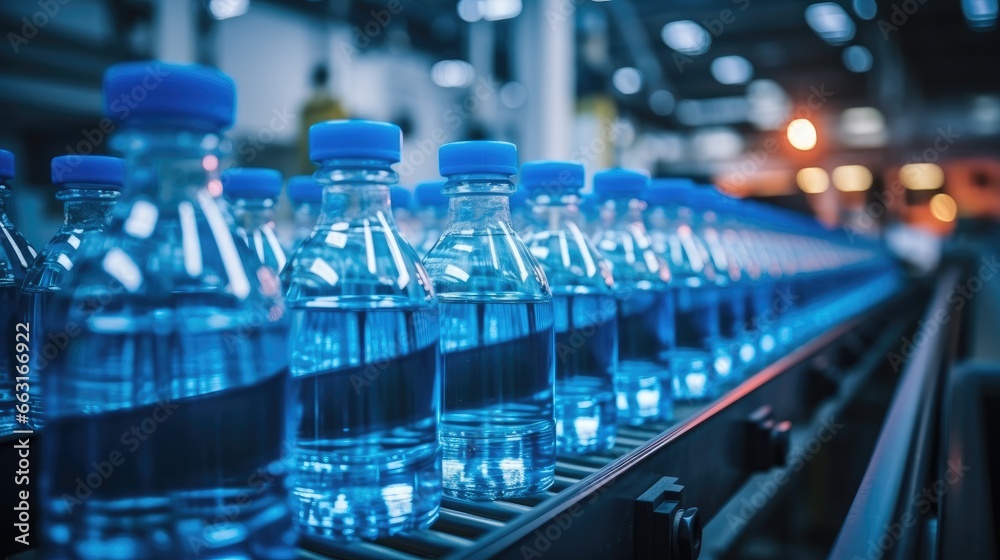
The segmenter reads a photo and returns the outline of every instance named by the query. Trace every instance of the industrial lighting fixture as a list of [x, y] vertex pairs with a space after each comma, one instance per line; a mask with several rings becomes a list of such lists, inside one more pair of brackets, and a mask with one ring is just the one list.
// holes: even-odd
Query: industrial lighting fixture
[[676, 103], [675, 97], [670, 91], [664, 90], [657, 90], [650, 95], [649, 100], [650, 109], [657, 115], [664, 116], [670, 115], [674, 110]]
[[249, 10], [249, 0], [210, 0], [208, 7], [209, 12], [212, 17], [217, 20], [224, 20], [243, 15]]
[[872, 107], [854, 107], [843, 110], [840, 119], [840, 131], [843, 144], [853, 147], [880, 147], [888, 141], [884, 115], [876, 108]]
[[945, 193], [938, 193], [933, 196], [930, 201], [929, 206], [932, 215], [937, 219], [943, 222], [953, 222], [956, 218], [958, 214], [958, 207], [956, 202], [952, 197]]
[[830, 178], [826, 171], [818, 167], [801, 168], [796, 175], [796, 182], [799, 188], [804, 192], [808, 194], [818, 194], [827, 191], [830, 183]]
[[854, 10], [858, 17], [864, 20], [870, 20], [874, 18], [877, 13], [877, 5], [876, 0], [853, 0], [852, 4]]
[[623, 94], [628, 95], [637, 93], [642, 88], [642, 75], [635, 67], [623, 67], [618, 69], [613, 73], [612, 82], [615, 88]]
[[711, 74], [719, 83], [727, 85], [746, 84], [753, 76], [753, 67], [750, 61], [741, 56], [732, 55], [719, 57], [713, 60], [710, 67]]
[[475, 80], [475, 71], [471, 64], [462, 60], [444, 60], [436, 63], [432, 66], [431, 73], [432, 81], [437, 85], [441, 87], [452, 88], [468, 87]]
[[778, 130], [785, 122], [792, 109], [791, 100], [780, 85], [776, 81], [765, 79], [758, 79], [747, 84], [746, 97], [749, 107], [748, 120], [757, 128], [763, 130]]
[[899, 178], [904, 187], [911, 190], [936, 190], [943, 186], [945, 178], [943, 169], [939, 165], [932, 163], [913, 163], [902, 166], [899, 172]]
[[873, 63], [873, 56], [869, 49], [860, 45], [852, 45], [843, 50], [842, 59], [845, 66], [850, 72], [861, 73], [869, 71], [872, 67]]
[[665, 24], [661, 31], [661, 37], [665, 44], [676, 52], [687, 55], [699, 55], [707, 52], [711, 44], [711, 37], [705, 28], [691, 20], [683, 20]]
[[996, 24], [998, 16], [998, 0], [962, 0], [961, 4], [963, 13], [970, 28], [976, 31], [986, 31], [992, 29]]
[[519, 82], [513, 81], [502, 84], [499, 91], [501, 101], [507, 108], [515, 109], [521, 106], [526, 102], [528, 95], [527, 88]]
[[817, 145], [818, 135], [815, 126], [807, 119], [796, 119], [790, 122], [787, 128], [787, 137], [790, 144], [795, 148], [802, 151], [807, 151], [812, 149]]
[[843, 165], [835, 168], [832, 173], [832, 181], [837, 190], [844, 192], [861, 192], [869, 190], [873, 182], [873, 176], [870, 170], [866, 167], [862, 165]]
[[520, 14], [523, 8], [522, 0], [460, 0], [456, 7], [459, 17], [465, 21], [471, 23], [482, 20], [491, 21], [497, 21], [514, 18]]
[[497, 21], [514, 18], [520, 14], [522, 10], [522, 0], [480, 0], [479, 3], [483, 19], [487, 21]]
[[473, 23], [482, 20], [482, 14], [479, 5], [479, 0], [460, 0], [456, 7], [457, 13], [462, 20], [469, 23]]
[[740, 155], [745, 146], [742, 136], [729, 127], [712, 127], [698, 130], [693, 133], [690, 141], [691, 151], [695, 158], [699, 160], [714, 160], [719, 161], [730, 160]]
[[855, 34], [855, 24], [845, 10], [838, 4], [831, 2], [824, 2], [810, 5], [806, 8], [805, 17], [807, 24], [825, 41], [833, 45], [842, 44], [851, 40]]

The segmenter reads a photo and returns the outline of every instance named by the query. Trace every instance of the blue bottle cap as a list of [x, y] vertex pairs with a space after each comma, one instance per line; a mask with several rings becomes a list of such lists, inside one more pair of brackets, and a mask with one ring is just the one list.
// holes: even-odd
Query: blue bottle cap
[[155, 60], [117, 64], [111, 67], [104, 73], [103, 88], [103, 104], [105, 117], [132, 124], [161, 123], [207, 131], [226, 129], [233, 124], [235, 117], [235, 84], [231, 78], [215, 68], [196, 64], [171, 64]]
[[412, 196], [409, 189], [395, 185], [390, 187], [390, 204], [395, 209], [409, 209], [411, 205]]
[[693, 204], [703, 209], [720, 210], [734, 210], [737, 203], [736, 199], [726, 194], [719, 191], [714, 185], [708, 184], [699, 184], [694, 190], [694, 197]]
[[291, 177], [287, 183], [288, 195], [290, 199], [294, 204], [314, 203], [322, 201], [322, 193], [323, 187], [310, 175], [302, 175]]
[[642, 193], [649, 183], [650, 179], [646, 172], [621, 168], [613, 168], [595, 174], [593, 181], [594, 193], [600, 200], [604, 201], [619, 198], [638, 198]]
[[694, 201], [695, 182], [685, 178], [658, 178], [651, 180], [649, 184], [642, 192], [640, 198], [648, 204], [654, 206], [676, 204], [690, 204]]
[[510, 207], [513, 208], [521, 207], [525, 206], [527, 202], [530, 197], [529, 191], [523, 188], [519, 188], [510, 196], [509, 203]]
[[5, 150], [0, 150], [0, 180], [9, 180], [14, 178], [15, 172], [15, 160], [12, 152]]
[[467, 141], [448, 143], [439, 148], [439, 172], [444, 176], [479, 173], [512, 176], [517, 174], [517, 150], [515, 145], [509, 142], [491, 141]]
[[224, 194], [227, 198], [264, 199], [274, 199], [280, 194], [283, 178], [281, 173], [277, 170], [265, 168], [232, 168], [222, 173], [221, 178]]
[[584, 167], [581, 163], [566, 161], [539, 161], [526, 163], [521, 167], [520, 180], [520, 187], [530, 195], [541, 193], [570, 192], [578, 192], [583, 188], [585, 181], [585, 172]]
[[444, 208], [448, 206], [449, 200], [441, 191], [442, 187], [447, 183], [443, 180], [432, 181], [419, 183], [415, 188], [414, 197], [417, 206], [423, 208]]
[[75, 188], [83, 188], [106, 189], [110, 186], [119, 188], [110, 190], [119, 190], [124, 183], [125, 175], [125, 161], [120, 158], [104, 156], [68, 155], [55, 157], [51, 161], [51, 179], [53, 184], [57, 186], [73, 183]]
[[399, 127], [391, 123], [363, 120], [335, 120], [315, 124], [309, 128], [309, 153], [312, 160], [318, 162], [330, 159], [366, 159], [386, 161], [390, 163], [399, 162], [402, 139], [402, 133]]

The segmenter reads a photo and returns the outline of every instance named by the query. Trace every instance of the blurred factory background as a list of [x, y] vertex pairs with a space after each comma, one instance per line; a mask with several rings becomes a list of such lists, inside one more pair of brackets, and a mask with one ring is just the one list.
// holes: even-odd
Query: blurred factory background
[[909, 260], [931, 267], [941, 239], [953, 233], [959, 221], [1000, 217], [1000, 67], [997, 0], [846, 0], [814, 3], [786, 0], [9, 0], [0, 3], [5, 45], [0, 50], [0, 97], [4, 106], [0, 145], [18, 154], [17, 223], [37, 247], [54, 232], [62, 214], [48, 187], [50, 157], [70, 153], [107, 153], [99, 114], [101, 73], [110, 65], [128, 59], [154, 58], [215, 64], [237, 81], [239, 95], [232, 164], [280, 168], [286, 175], [311, 172], [303, 141], [310, 122], [349, 116], [393, 121], [403, 127], [405, 142], [401, 172], [405, 186], [436, 177], [436, 150], [444, 142], [488, 137], [517, 142], [521, 159], [570, 158], [586, 162], [589, 173], [614, 164], [648, 169], [656, 176], [684, 176], [711, 182], [736, 196], [762, 198], [865, 233], [884, 231], [889, 242]]

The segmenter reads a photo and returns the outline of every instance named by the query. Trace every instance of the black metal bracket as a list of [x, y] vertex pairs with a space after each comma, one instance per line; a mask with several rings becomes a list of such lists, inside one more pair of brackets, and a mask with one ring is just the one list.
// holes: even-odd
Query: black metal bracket
[[674, 477], [663, 477], [639, 497], [635, 503], [635, 558], [640, 559], [662, 558], [670, 560], [696, 560], [700, 554], [702, 542], [702, 521], [697, 507], [682, 508], [684, 486], [677, 483], [678, 479]]
[[785, 465], [787, 456], [790, 450], [790, 443], [791, 423], [787, 421], [780, 421], [775, 420], [772, 406], [764, 405], [755, 410], [746, 420], [744, 426], [745, 467], [751, 471], [765, 471], [777, 466]]

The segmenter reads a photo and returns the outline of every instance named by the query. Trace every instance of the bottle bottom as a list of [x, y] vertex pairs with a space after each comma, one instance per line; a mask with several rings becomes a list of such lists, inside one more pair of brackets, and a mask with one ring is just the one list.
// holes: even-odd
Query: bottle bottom
[[608, 380], [604, 379], [583, 377], [564, 381], [557, 381], [555, 397], [557, 450], [560, 455], [575, 455], [593, 453], [607, 450], [613, 447], [616, 434], [617, 411], [613, 391]]
[[296, 461], [291, 482], [291, 496], [293, 511], [299, 531], [314, 537], [335, 540], [373, 539], [429, 527], [438, 517], [441, 495], [441, 457], [437, 444], [427, 444], [402, 451], [362, 449], [318, 444], [305, 448], [298, 443], [295, 454]]
[[668, 421], [673, 419], [673, 404], [670, 396], [669, 369], [665, 364], [657, 362], [628, 360], [620, 362], [615, 378], [615, 389], [619, 424], [635, 425], [662, 420]]
[[56, 559], [95, 560], [173, 560], [180, 557], [248, 560], [256, 558], [295, 559], [295, 536], [292, 530], [282, 479], [277, 478], [259, 486], [175, 492], [168, 495], [136, 497], [121, 499], [99, 499], [94, 496], [84, 501], [86, 511], [72, 516], [74, 505], [61, 498], [49, 508], [64, 514], [50, 516], [45, 530], [44, 557]]
[[443, 455], [442, 465], [444, 494], [451, 497], [479, 501], [485, 501], [529, 495], [543, 491], [554, 483], [556, 452], [554, 421], [540, 421], [529, 423], [517, 423], [503, 420], [508, 416], [502, 409], [450, 413], [443, 416], [439, 432]]
[[672, 395], [676, 402], [683, 401], [691, 403], [707, 400], [715, 397], [717, 390], [717, 381], [714, 369], [714, 364], [716, 357], [713, 352], [699, 349], [677, 348], [671, 350], [665, 355], [669, 361], [670, 368]]

